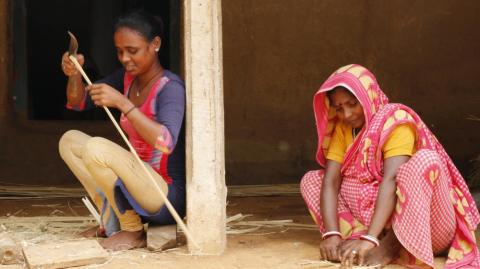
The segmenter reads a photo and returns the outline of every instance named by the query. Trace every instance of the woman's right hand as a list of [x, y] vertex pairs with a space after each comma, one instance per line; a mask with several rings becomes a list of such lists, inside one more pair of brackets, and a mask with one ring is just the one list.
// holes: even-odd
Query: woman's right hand
[[[79, 73], [74, 64], [69, 58], [68, 56], [68, 52], [65, 52], [62, 57], [62, 59], [61, 66], [62, 70], [66, 76], [73, 76], [79, 74]], [[83, 66], [84, 62], [84, 56], [81, 54], [76, 54], [75, 57], [81, 66]]]
[[331, 236], [321, 241], [319, 249], [320, 249], [320, 259], [322, 260], [335, 261], [339, 261], [339, 247], [343, 241], [341, 237], [337, 236]]

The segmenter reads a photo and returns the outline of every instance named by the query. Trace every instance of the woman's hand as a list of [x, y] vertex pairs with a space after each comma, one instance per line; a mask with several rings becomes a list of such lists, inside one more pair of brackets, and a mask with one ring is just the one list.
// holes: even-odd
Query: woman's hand
[[340, 246], [340, 250], [339, 250], [341, 265], [347, 268], [351, 268], [354, 264], [356, 259], [358, 265], [362, 265], [364, 263], [366, 256], [370, 250], [376, 246], [371, 242], [364, 240], [356, 239], [358, 240], [349, 240]]
[[[79, 74], [79, 73], [74, 64], [69, 58], [68, 56], [68, 52], [65, 52], [62, 57], [62, 59], [61, 66], [62, 70], [66, 76], [73, 76]], [[76, 54], [75, 57], [81, 66], [83, 66], [84, 62], [84, 56], [81, 54]]]
[[341, 244], [342, 244], [343, 240], [338, 236], [331, 236], [321, 241], [319, 249], [320, 251], [320, 259], [322, 260], [335, 261], [339, 261], [339, 254], [338, 249]]
[[108, 85], [104, 83], [94, 84], [86, 87], [86, 89], [90, 95], [92, 100], [96, 106], [102, 106], [113, 107], [117, 108], [123, 112], [127, 109], [133, 105], [125, 96], [115, 89]]

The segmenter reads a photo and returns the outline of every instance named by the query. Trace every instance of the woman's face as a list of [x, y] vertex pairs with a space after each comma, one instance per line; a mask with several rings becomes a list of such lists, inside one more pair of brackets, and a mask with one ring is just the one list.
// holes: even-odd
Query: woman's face
[[157, 37], [151, 42], [150, 42], [138, 32], [126, 27], [121, 27], [114, 33], [114, 41], [117, 51], [117, 56], [120, 62], [128, 73], [135, 76], [142, 74], [148, 71], [154, 62], [158, 60], [157, 55], [156, 48], [159, 48], [160, 39]]
[[338, 88], [330, 96], [331, 105], [335, 109], [336, 113], [340, 120], [346, 124], [354, 128], [360, 128], [364, 126], [365, 120], [364, 114], [362, 106], [356, 97], [347, 90], [342, 88]]

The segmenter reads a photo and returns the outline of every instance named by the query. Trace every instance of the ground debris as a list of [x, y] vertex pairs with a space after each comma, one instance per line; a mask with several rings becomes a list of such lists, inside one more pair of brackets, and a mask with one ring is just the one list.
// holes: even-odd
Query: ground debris
[[[263, 235], [280, 232], [279, 233], [284, 232], [289, 229], [316, 230], [318, 229], [317, 225], [294, 223], [292, 219], [276, 220], [255, 220], [247, 221], [243, 219], [253, 216], [250, 214], [243, 215], [242, 212], [233, 216], [228, 217], [226, 222], [227, 224], [227, 234], [242, 234], [259, 235]], [[256, 234], [250, 233], [261, 229], [265, 230], [272, 229], [272, 228], [278, 231]], [[277, 229], [280, 228], [280, 230]]]
[[0, 234], [0, 264], [6, 265], [22, 263], [23, 261], [23, 257], [20, 245], [13, 239], [11, 235], [5, 232], [1, 233]]
[[271, 185], [246, 185], [228, 186], [228, 195], [231, 197], [242, 197], [265, 196], [282, 196], [297, 195], [300, 193], [299, 184], [275, 184]]
[[0, 224], [3, 229], [11, 234], [17, 242], [22, 242], [22, 244], [34, 244], [42, 242], [59, 241], [67, 239], [76, 238], [77, 233], [90, 227], [95, 225], [95, 220], [89, 216], [50, 216], [28, 217], [19, 217], [12, 216], [0, 218]]
[[0, 185], [0, 200], [17, 200], [34, 199], [57, 198], [79, 198], [85, 196], [85, 190], [82, 188], [71, 188], [51, 187], [15, 185]]
[[[317, 268], [330, 267], [340, 268], [341, 264], [340, 263], [336, 263], [324, 260], [304, 260], [298, 263], [300, 265], [304, 267], [313, 267]], [[374, 269], [381, 268], [381, 265], [377, 265], [373, 266], [353, 266], [352, 269]]]

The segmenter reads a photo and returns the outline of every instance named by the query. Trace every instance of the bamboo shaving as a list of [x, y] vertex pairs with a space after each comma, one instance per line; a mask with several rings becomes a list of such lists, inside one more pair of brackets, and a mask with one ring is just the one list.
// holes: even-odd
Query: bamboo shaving
[[282, 196], [297, 195], [300, 193], [299, 184], [275, 184], [271, 185], [246, 185], [228, 186], [228, 195], [232, 197], [238, 197], [259, 196], [275, 196], [280, 195]]
[[[318, 230], [317, 225], [302, 224], [298, 223], [294, 223], [292, 219], [282, 220], [257, 220], [247, 221], [244, 219], [253, 215], [244, 215], [240, 213], [233, 216], [227, 218], [227, 234], [238, 234], [261, 235], [266, 235], [274, 233], [282, 233], [290, 229]], [[273, 232], [269, 232], [253, 234], [250, 232], [256, 231], [262, 229], [268, 229], [277, 228], [283, 229], [281, 231]]]
[[[301, 262], [300, 261], [299, 265], [304, 266], [308, 266], [308, 267], [312, 266], [319, 267], [333, 267], [340, 268], [342, 264], [338, 263], [334, 263], [329, 261], [323, 260], [305, 260]], [[356, 266], [350, 267], [353, 269], [375, 269], [383, 267], [380, 265], [375, 265], [373, 266]]]
[[10, 232], [15, 235], [16, 241], [20, 242], [24, 245], [35, 244], [35, 243], [63, 241], [67, 239], [75, 239], [78, 232], [94, 225], [95, 220], [91, 217], [78, 217], [54, 216], [32, 217], [16, 217], [12, 216], [7, 218], [0, 218], [0, 224], [3, 230]]
[[42, 221], [55, 222], [79, 222], [90, 221], [94, 221], [96, 220], [92, 217], [88, 216], [67, 216], [37, 217], [18, 217], [12, 216], [10, 217], [6, 217], [8, 218], [2, 217], [0, 219], [0, 223], [4, 224], [15, 223], [37, 223]]
[[83, 197], [82, 200], [82, 201], [90, 212], [95, 219], [99, 225], [101, 225], [101, 221], [99, 213], [97, 211], [90, 201], [87, 197]]
[[476, 121], [480, 121], [480, 118], [474, 115], [469, 115], [467, 118], [467, 119]]
[[244, 219], [244, 218], [252, 216], [253, 215], [249, 214], [243, 215], [242, 213], [238, 213], [240, 214], [237, 214], [233, 216], [227, 218], [226, 222], [227, 224], [231, 222], [239, 221]]
[[33, 199], [46, 198], [78, 198], [83, 197], [86, 193], [83, 188], [70, 188], [50, 187], [32, 186], [16, 185], [10, 184], [0, 186], [0, 199], [7, 200]]
[[227, 234], [243, 234], [248, 233], [259, 230], [262, 227], [258, 226], [256, 227], [244, 229], [235, 229], [227, 228]]

